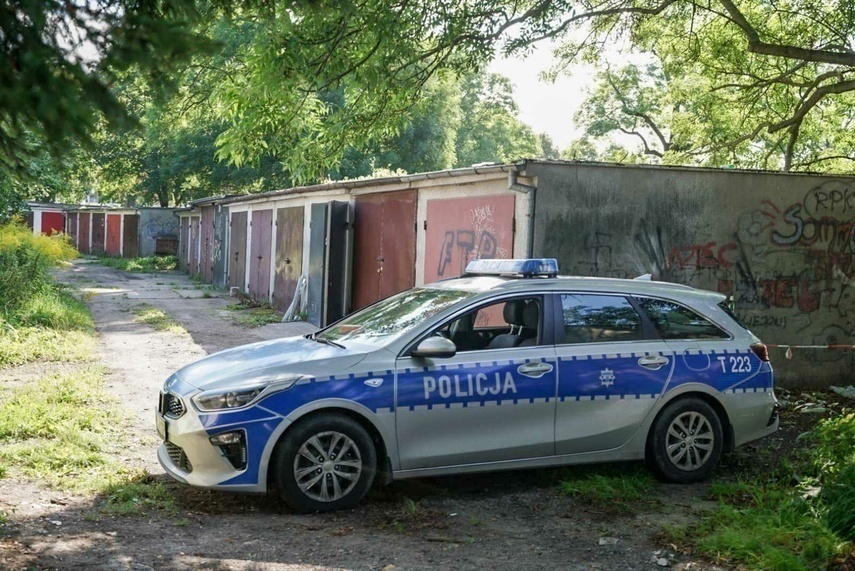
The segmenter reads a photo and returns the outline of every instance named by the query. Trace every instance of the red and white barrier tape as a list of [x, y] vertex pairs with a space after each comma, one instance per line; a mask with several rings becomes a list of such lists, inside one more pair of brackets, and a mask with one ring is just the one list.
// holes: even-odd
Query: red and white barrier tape
[[815, 349], [838, 350], [855, 350], [855, 345], [849, 344], [838, 344], [816, 345], [795, 345], [773, 344], [766, 344], [767, 348], [775, 348], [786, 349], [785, 358], [789, 360], [793, 358], [793, 349]]

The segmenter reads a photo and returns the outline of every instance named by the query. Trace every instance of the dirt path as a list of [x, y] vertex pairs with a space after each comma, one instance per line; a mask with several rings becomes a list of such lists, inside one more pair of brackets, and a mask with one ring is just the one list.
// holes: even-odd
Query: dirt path
[[[153, 418], [158, 389], [172, 371], [215, 350], [263, 339], [304, 333], [313, 329], [305, 324], [277, 324], [251, 329], [236, 323], [222, 307], [234, 302], [216, 292], [210, 297], [181, 274], [131, 275], [83, 261], [77, 263], [61, 277], [95, 293], [89, 303], [101, 338], [97, 356], [110, 371], [109, 386], [133, 417], [135, 440], [121, 457], [161, 478], [175, 495], [176, 513], [155, 512], [143, 517], [110, 518], [98, 512], [100, 498], [72, 498], [22, 483], [0, 482], [0, 506], [11, 512], [11, 522], [0, 526], [0, 568], [34, 568], [130, 570], [167, 569], [273, 570], [366, 569], [658, 569], [663, 562], [676, 569], [709, 569], [714, 567], [682, 556], [657, 563], [658, 536], [664, 525], [690, 522], [696, 509], [708, 508], [704, 486], [657, 486], [650, 507], [627, 516], [580, 504], [559, 491], [560, 470], [540, 470], [454, 478], [426, 479], [393, 485], [375, 493], [355, 510], [325, 515], [296, 516], [273, 498], [197, 490], [168, 481], [156, 461]], [[134, 322], [129, 308], [144, 301], [169, 313], [188, 330], [187, 336], [158, 331]]]

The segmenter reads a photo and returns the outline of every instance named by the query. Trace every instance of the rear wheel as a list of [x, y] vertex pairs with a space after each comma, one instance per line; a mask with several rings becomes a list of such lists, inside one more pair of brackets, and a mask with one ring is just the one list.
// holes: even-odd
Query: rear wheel
[[698, 398], [684, 398], [670, 403], [657, 418], [652, 428], [648, 456], [648, 462], [659, 476], [670, 481], [680, 483], [690, 483], [699, 481], [707, 477], [719, 460], [723, 446], [723, 433], [720, 419], [715, 411], [709, 404]]
[[336, 414], [321, 414], [302, 421], [287, 431], [277, 448], [275, 462], [275, 480], [281, 496], [293, 508], [302, 512], [325, 512], [351, 507], [359, 502], [371, 487], [376, 469], [376, 454], [373, 442], [367, 432], [359, 423], [348, 417]]

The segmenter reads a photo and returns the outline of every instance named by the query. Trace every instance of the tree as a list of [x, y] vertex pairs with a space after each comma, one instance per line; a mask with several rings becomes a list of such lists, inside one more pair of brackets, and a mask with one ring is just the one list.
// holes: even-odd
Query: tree
[[472, 74], [466, 78], [462, 89], [461, 112], [462, 120], [457, 136], [457, 166], [466, 166], [486, 162], [512, 162], [523, 158], [540, 157], [543, 153], [541, 137], [519, 119], [519, 109], [513, 97], [513, 86], [508, 78], [497, 74]]
[[[778, 151], [784, 170], [840, 155], [855, 160], [845, 148], [832, 147], [840, 138], [799, 145], [800, 140], [830, 121], [827, 111], [841, 108], [855, 90], [855, 54], [849, 36], [855, 22], [851, 1], [831, 3], [820, 0], [712, 0], [704, 5], [688, 0], [620, 0], [571, 2], [567, 0], [433, 1], [344, 0], [335, 4], [299, 2], [266, 18], [265, 31], [247, 49], [242, 73], [223, 85], [216, 97], [226, 111], [227, 129], [218, 141], [220, 156], [239, 164], [266, 153], [282, 157], [286, 164], [304, 169], [294, 176], [308, 179], [335, 162], [345, 148], [373, 144], [394, 130], [398, 120], [414, 104], [430, 77], [465, 73], [483, 66], [499, 51], [522, 54], [534, 43], [549, 38], [565, 40], [558, 53], [566, 65], [581, 58], [597, 62], [608, 47], [627, 43], [659, 57], [664, 75], [679, 79], [685, 72], [698, 83], [686, 92], [699, 114], [721, 115], [708, 120], [699, 145], [693, 146], [694, 160], [705, 164], [749, 154], [752, 161]], [[343, 89], [343, 104], [326, 103], [319, 94], [330, 89]]]
[[204, 38], [192, 33], [187, 24], [199, 16], [190, 0], [144, 0], [133, 2], [122, 0], [24, 0], [5, 4], [0, 10], [0, 106], [0, 168], [7, 177], [18, 179], [37, 178], [40, 174], [31, 169], [45, 150], [55, 156], [72, 153], [79, 143], [89, 143], [102, 118], [109, 127], [126, 127], [135, 123], [133, 117], [110, 89], [118, 73], [132, 66], [155, 85], [166, 85], [172, 65], [205, 46]]

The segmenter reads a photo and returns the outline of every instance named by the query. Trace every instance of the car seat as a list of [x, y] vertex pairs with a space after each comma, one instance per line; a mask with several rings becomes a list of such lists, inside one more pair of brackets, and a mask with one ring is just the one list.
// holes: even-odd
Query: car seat
[[533, 300], [527, 303], [523, 310], [523, 330], [522, 335], [523, 339], [519, 346], [535, 346], [538, 344], [539, 332], [539, 306], [537, 302]]
[[515, 328], [519, 328], [520, 333], [523, 326], [523, 314], [525, 306], [525, 300], [513, 300], [505, 303], [503, 310], [503, 315], [504, 319], [510, 326], [510, 332], [506, 334], [501, 334], [497, 336], [487, 345], [486, 349], [494, 349], [516, 347], [522, 342], [522, 338], [518, 333], [514, 333]]

